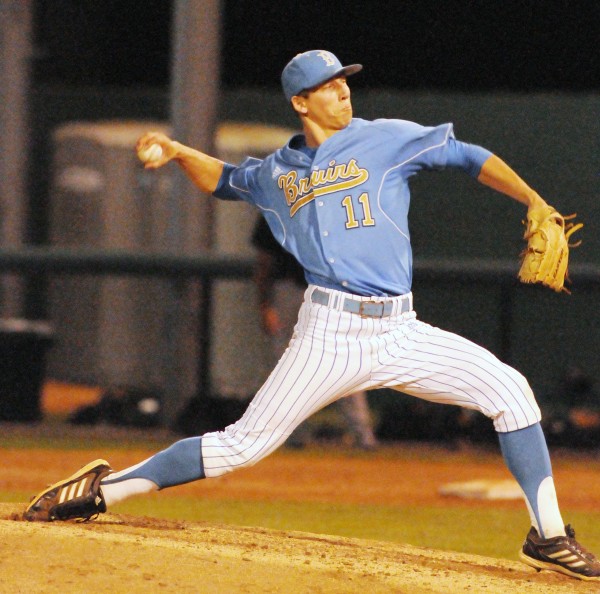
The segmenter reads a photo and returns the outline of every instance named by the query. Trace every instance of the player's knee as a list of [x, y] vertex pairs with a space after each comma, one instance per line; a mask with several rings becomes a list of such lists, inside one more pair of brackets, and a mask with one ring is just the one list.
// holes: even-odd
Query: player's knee
[[285, 442], [287, 435], [275, 430], [264, 428], [257, 428], [249, 429], [242, 424], [238, 422], [226, 428], [221, 435], [220, 446], [225, 447], [229, 450], [228, 459], [235, 461], [228, 470], [238, 469], [251, 466], [270, 454]]
[[499, 414], [494, 419], [494, 424], [497, 431], [502, 432], [512, 431], [525, 428], [540, 422], [541, 418], [541, 412], [531, 388], [527, 381], [523, 378], [519, 390], [513, 392], [505, 398], [503, 407]]

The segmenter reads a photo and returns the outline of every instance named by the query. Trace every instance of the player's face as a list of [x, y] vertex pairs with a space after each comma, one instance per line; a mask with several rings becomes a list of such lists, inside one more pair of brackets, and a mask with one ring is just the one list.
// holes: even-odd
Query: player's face
[[339, 77], [327, 81], [318, 87], [308, 92], [306, 99], [305, 97], [306, 116], [323, 129], [335, 131], [345, 128], [352, 121], [352, 107], [350, 97], [351, 93], [346, 81], [346, 77]]

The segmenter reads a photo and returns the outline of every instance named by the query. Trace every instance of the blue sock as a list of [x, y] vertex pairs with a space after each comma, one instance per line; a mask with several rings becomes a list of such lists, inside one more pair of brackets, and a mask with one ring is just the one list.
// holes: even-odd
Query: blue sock
[[201, 448], [201, 437], [193, 437], [178, 441], [166, 449], [153, 456], [146, 461], [136, 466], [129, 472], [122, 474], [111, 480], [110, 475], [103, 480], [103, 484], [120, 482], [134, 478], [143, 478], [153, 482], [161, 489], [205, 478]]
[[543, 480], [552, 475], [551, 461], [543, 432], [539, 422], [524, 429], [503, 433], [498, 433], [501, 450], [507, 466], [523, 490], [537, 520], [538, 526], [542, 527], [538, 506], [538, 490]]

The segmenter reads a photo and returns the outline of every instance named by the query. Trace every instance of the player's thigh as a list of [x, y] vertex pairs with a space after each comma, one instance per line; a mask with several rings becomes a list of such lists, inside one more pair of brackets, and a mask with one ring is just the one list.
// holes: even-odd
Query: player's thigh
[[341, 338], [338, 339], [335, 350], [330, 347], [330, 320], [322, 318], [330, 313], [326, 311], [312, 311], [310, 306], [303, 306], [300, 311], [300, 315], [294, 336], [275, 367], [252, 401], [238, 428], [249, 427], [253, 429], [288, 434], [299, 424], [315, 412], [350, 391], [360, 370], [360, 361], [351, 353], [353, 346]]
[[311, 353], [293, 341], [292, 345], [288, 348], [267, 380], [249, 404], [243, 416], [237, 421], [220, 432], [213, 432], [202, 436], [203, 460], [206, 476], [215, 477], [235, 469], [254, 464], [281, 446], [297, 426], [314, 412], [323, 406], [323, 399], [329, 398], [329, 392], [334, 391], [331, 386], [319, 387], [315, 380], [319, 371], [313, 370]]
[[395, 342], [388, 344], [379, 373], [391, 376], [384, 382], [386, 386], [429, 401], [455, 405], [477, 410], [494, 420], [496, 429], [500, 431], [510, 431], [528, 426], [540, 420], [540, 412], [528, 382], [517, 370], [502, 362], [488, 350], [461, 336], [415, 320], [411, 325], [411, 330]]

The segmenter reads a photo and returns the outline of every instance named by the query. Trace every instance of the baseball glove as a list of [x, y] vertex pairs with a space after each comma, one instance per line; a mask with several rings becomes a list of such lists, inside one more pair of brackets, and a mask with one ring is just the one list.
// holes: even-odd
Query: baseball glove
[[574, 219], [576, 215], [564, 216], [548, 205], [529, 209], [527, 216], [527, 221], [522, 221], [526, 226], [524, 237], [528, 245], [521, 255], [521, 265], [518, 275], [521, 282], [528, 283], [540, 283], [558, 292], [569, 292], [564, 286], [565, 280], [568, 280], [568, 268], [569, 248], [576, 247], [582, 242], [570, 244], [569, 239], [572, 234], [583, 227], [582, 223], [565, 222]]

